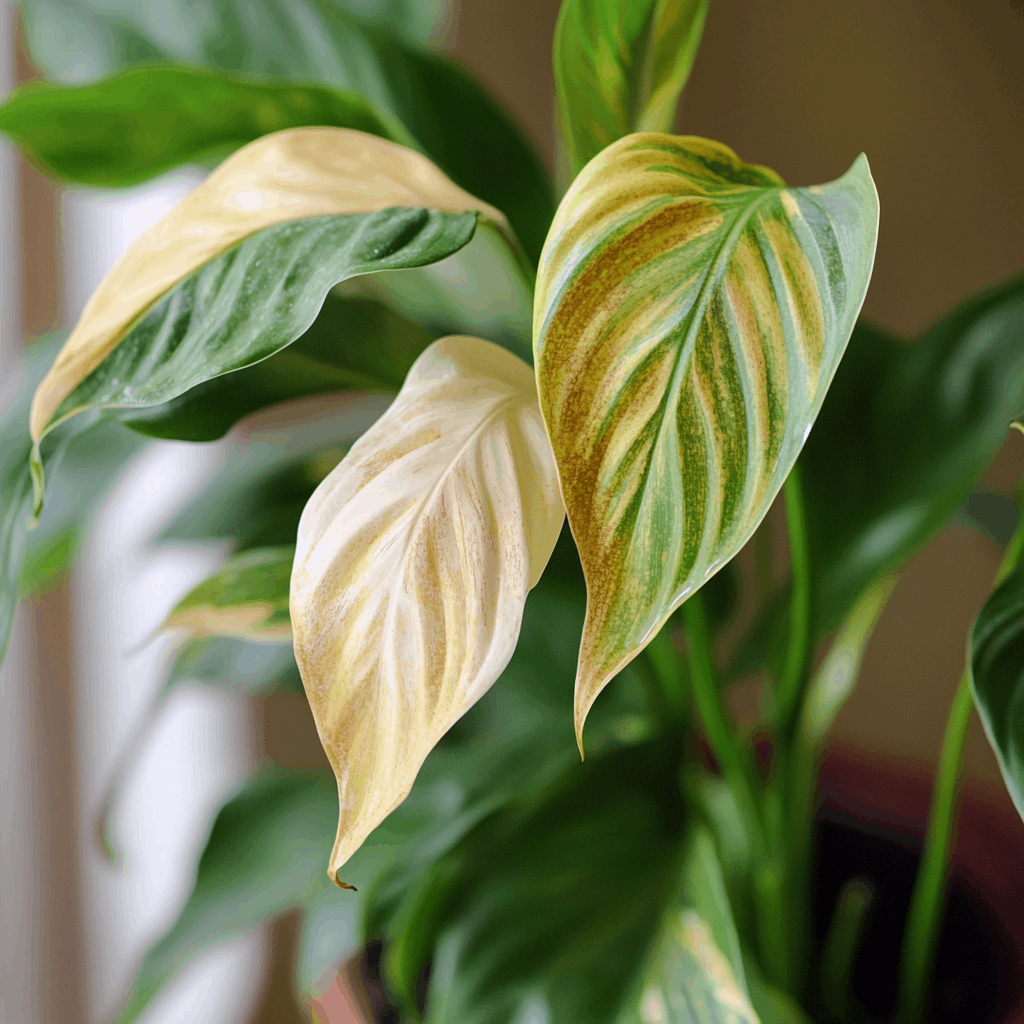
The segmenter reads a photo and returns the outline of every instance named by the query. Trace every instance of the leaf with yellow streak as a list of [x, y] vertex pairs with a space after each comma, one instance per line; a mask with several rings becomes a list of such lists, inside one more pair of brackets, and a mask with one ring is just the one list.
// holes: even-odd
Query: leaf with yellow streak
[[535, 305], [534, 342], [541, 406], [556, 456], [562, 493], [587, 580], [588, 608], [577, 673], [575, 715], [579, 743], [586, 714], [604, 685], [654, 637], [670, 614], [738, 551], [761, 521], [801, 449], [841, 357], [868, 287], [877, 230], [877, 196], [863, 155], [842, 179], [822, 187], [789, 188], [769, 169], [744, 163], [727, 147], [704, 139], [647, 133], [626, 136], [606, 149], [585, 167], [561, 203], [541, 257]]
[[290, 573], [295, 549], [291, 546], [253, 549], [228, 558], [216, 574], [197, 586], [177, 604], [164, 623], [164, 628], [185, 630], [195, 637], [228, 636], [251, 641], [280, 641], [291, 639], [288, 602]]
[[406, 797], [427, 754], [446, 732], [492, 685], [513, 655], [526, 599], [547, 563], [564, 519], [552, 452], [544, 430], [531, 368], [506, 350], [480, 339], [456, 335], [435, 342], [417, 359], [392, 407], [356, 444], [316, 490], [301, 517], [291, 587], [291, 610], [296, 658], [323, 744], [337, 776], [340, 806], [339, 830], [329, 866], [332, 878], [371, 831]]

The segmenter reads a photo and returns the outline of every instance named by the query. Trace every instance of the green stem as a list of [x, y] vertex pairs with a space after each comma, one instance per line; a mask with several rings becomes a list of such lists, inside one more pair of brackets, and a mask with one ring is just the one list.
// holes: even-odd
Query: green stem
[[809, 543], [799, 463], [793, 466], [784, 486], [786, 516], [789, 538], [792, 579], [789, 625], [789, 638], [784, 665], [775, 695], [776, 719], [778, 727], [777, 743], [781, 738], [788, 742], [798, 714], [805, 686], [810, 659], [811, 572]]
[[865, 878], [853, 878], [843, 886], [823, 946], [820, 979], [822, 1002], [826, 1010], [835, 1021], [846, 1022], [850, 1019], [853, 1004], [851, 983], [854, 963], [860, 947], [867, 919], [867, 912], [874, 897], [874, 888]]
[[689, 598], [681, 608], [688, 641], [688, 655], [693, 696], [703, 725], [706, 737], [724, 778], [733, 787], [745, 813], [761, 833], [753, 787], [754, 767], [748, 751], [740, 746], [730, 724], [722, 699], [721, 689], [711, 654], [711, 646], [702, 596], [698, 593]]
[[934, 960], [942, 919], [944, 896], [949, 873], [957, 794], [963, 748], [973, 706], [969, 677], [965, 670], [955, 694], [945, 732], [929, 814], [928, 825], [922, 859], [912, 898], [904, 937], [900, 975], [900, 1009], [898, 1017], [900, 1024], [921, 1024], [927, 1009]]
[[[956, 801], [963, 747], [973, 706], [969, 659], [953, 700], [944, 736], [930, 810], [922, 859], [912, 898], [905, 932], [900, 970], [900, 995], [899, 1024], [920, 1024], [927, 1007], [933, 962], [941, 921], [946, 884], [949, 873], [952, 835], [955, 823]], [[1022, 515], [1013, 536], [1007, 546], [993, 582], [994, 590], [1019, 566], [1024, 555], [1024, 515]], [[1018, 508], [1024, 506], [1024, 479], [1019, 486]]]

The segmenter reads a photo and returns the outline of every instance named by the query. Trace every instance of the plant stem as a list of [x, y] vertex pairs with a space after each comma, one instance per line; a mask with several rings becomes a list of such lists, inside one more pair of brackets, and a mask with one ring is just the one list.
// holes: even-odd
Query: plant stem
[[973, 705], [968, 673], [965, 671], [956, 690], [945, 732], [929, 814], [927, 831], [921, 864], [913, 893], [904, 937], [900, 975], [900, 1006], [898, 1018], [900, 1024], [921, 1024], [927, 1009], [934, 957], [941, 925], [945, 891], [948, 877], [962, 752]]
[[853, 965], [862, 939], [868, 911], [874, 896], [874, 887], [866, 879], [857, 877], [847, 882], [840, 893], [823, 946], [820, 981], [822, 1002], [827, 1012], [837, 1021], [845, 1022], [850, 1019], [852, 1003], [851, 981]]
[[811, 572], [809, 544], [799, 462], [793, 466], [784, 486], [786, 517], [789, 537], [792, 583], [789, 624], [789, 638], [784, 665], [775, 694], [777, 733], [776, 742], [788, 741], [798, 714], [805, 686], [810, 657]]
[[693, 695], [710, 747], [724, 777], [734, 789], [744, 811], [761, 834], [760, 820], [756, 810], [753, 782], [753, 764], [748, 752], [741, 748], [731, 726], [722, 700], [721, 689], [713, 661], [702, 595], [698, 593], [689, 598], [681, 608], [688, 641], [688, 654]]

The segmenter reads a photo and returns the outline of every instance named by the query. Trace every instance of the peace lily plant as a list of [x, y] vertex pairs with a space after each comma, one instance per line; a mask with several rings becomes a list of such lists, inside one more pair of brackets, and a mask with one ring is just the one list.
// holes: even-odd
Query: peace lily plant
[[[17, 596], [43, 584], [67, 560], [77, 522], [144, 436], [208, 442], [257, 411], [312, 395], [332, 395], [333, 413], [295, 424], [290, 441], [239, 446], [164, 536], [234, 539], [236, 553], [174, 608], [165, 625], [181, 636], [164, 691], [187, 679], [229, 685], [255, 695], [302, 686], [334, 774], [268, 768], [219, 812], [182, 917], [145, 958], [117, 1021], [130, 1022], [197, 949], [298, 905], [305, 914], [296, 985], [307, 1001], [324, 971], [368, 940], [384, 940], [384, 985], [404, 1019], [464, 1024], [860, 1021], [847, 988], [857, 925], [842, 902], [834, 917], [854, 938], [820, 949], [813, 930], [813, 823], [819, 759], [900, 565], [960, 508], [1024, 404], [1024, 285], [1019, 279], [967, 302], [910, 347], [857, 320], [874, 261], [879, 204], [865, 157], [832, 183], [796, 188], [716, 141], [670, 134], [706, 16], [706, 1], [564, 0], [554, 42], [564, 194], [559, 200], [513, 123], [467, 74], [423, 42], [436, 18], [426, 5], [252, 0], [239, 15], [226, 0], [139, 0], [113, 15], [102, 3], [23, 1], [21, 14], [35, 63], [52, 79], [17, 89], [0, 110], [0, 125], [41, 167], [71, 182], [125, 186], [182, 163], [226, 160], [126, 252], [93, 294], [72, 334], [30, 346], [20, 396], [5, 410], [2, 616], [5, 635]], [[944, 891], [960, 744], [976, 702], [1018, 808], [1024, 809], [1023, 538], [1018, 531], [977, 625], [953, 711], [901, 967], [901, 1022], [924, 1020]], [[733, 561], [783, 491], [792, 573], [783, 588], [761, 594], [759, 615], [728, 665], [714, 644], [733, 607]], [[761, 719], [753, 730], [737, 726], [724, 700], [727, 683], [754, 668], [764, 673]], [[811, 654], [824, 636], [832, 640], [820, 665]]]

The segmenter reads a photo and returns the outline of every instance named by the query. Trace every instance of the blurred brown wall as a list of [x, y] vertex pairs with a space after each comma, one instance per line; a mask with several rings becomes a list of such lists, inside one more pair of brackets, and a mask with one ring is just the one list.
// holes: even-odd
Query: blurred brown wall
[[[967, 294], [1021, 271], [1024, 261], [1024, 7], [1019, 0], [863, 0], [856, 4], [801, 0], [770, 4], [751, 0], [712, 0], [705, 35], [677, 122], [677, 132], [709, 136], [731, 145], [745, 160], [768, 164], [795, 185], [825, 182], [842, 174], [860, 151], [868, 155], [881, 199], [880, 237], [874, 275], [864, 314], [892, 329], [911, 336]], [[966, 530], [952, 527], [920, 554], [906, 570], [868, 652], [861, 682], [837, 727], [838, 737], [926, 761], [935, 759], [951, 697], [962, 668], [966, 629], [987, 591], [999, 555], [995, 545]], [[558, 4], [553, 0], [464, 0], [448, 45], [516, 114], [550, 165], [553, 152], [551, 42]], [[985, 484], [1008, 494], [1024, 468], [1024, 438], [1014, 435]], [[967, 773], [996, 784], [996, 765], [976, 722], [966, 752]]]

